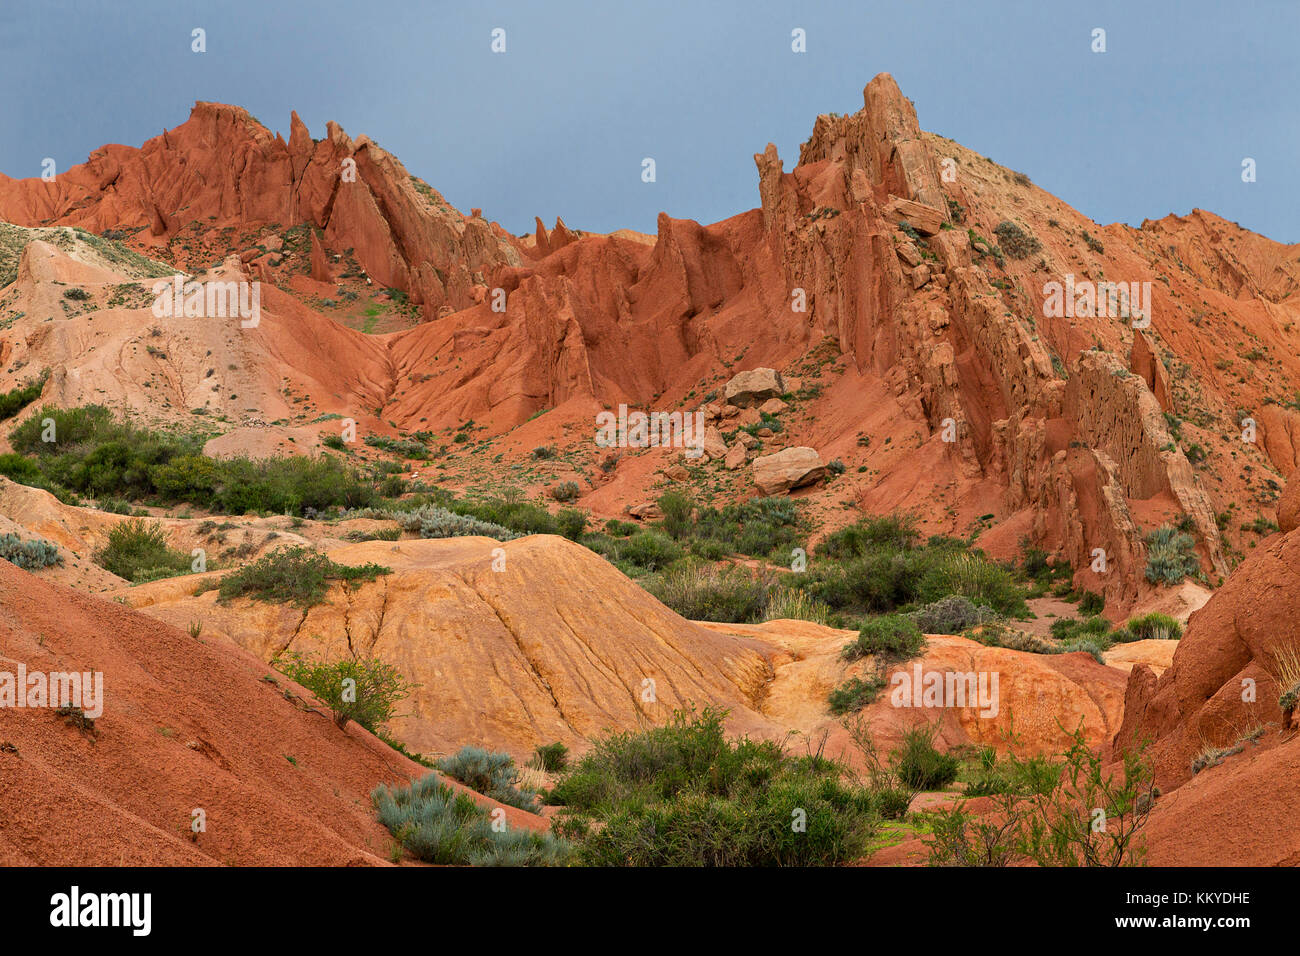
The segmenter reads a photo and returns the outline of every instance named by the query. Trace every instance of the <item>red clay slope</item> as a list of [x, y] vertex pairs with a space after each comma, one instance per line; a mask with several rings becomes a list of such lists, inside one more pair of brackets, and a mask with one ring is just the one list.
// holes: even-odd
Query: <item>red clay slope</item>
[[[0, 865], [365, 865], [385, 863], [392, 839], [374, 818], [368, 794], [380, 782], [402, 782], [429, 772], [354, 725], [340, 731], [327, 716], [285, 696], [308, 697], [301, 687], [276, 674], [277, 684], [263, 680], [271, 669], [233, 644], [203, 641], [127, 608], [45, 582], [0, 560], [0, 669], [14, 673], [20, 661], [31, 671], [103, 671], [105, 709], [94, 725], [95, 741], [48, 709], [0, 709]], [[510, 825], [540, 826], [540, 818], [506, 807]], [[206, 811], [206, 831], [190, 840], [193, 809]]]

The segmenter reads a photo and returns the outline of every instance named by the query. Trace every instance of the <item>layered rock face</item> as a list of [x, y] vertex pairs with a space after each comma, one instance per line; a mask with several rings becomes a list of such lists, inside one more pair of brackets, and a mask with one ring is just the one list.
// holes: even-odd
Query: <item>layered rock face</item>
[[713, 634], [675, 615], [594, 554], [560, 537], [535, 536], [502, 544], [484, 537], [360, 544], [332, 551], [333, 558], [348, 565], [376, 561], [394, 571], [356, 589], [335, 589], [328, 602], [307, 610], [248, 601], [217, 604], [213, 593], [195, 598], [193, 581], [168, 580], [131, 589], [126, 597], [147, 613], [178, 624], [201, 616], [207, 632], [228, 638], [265, 660], [290, 651], [331, 660], [351, 654], [382, 657], [416, 686], [391, 726], [395, 734], [418, 753], [445, 754], [468, 744], [504, 749], [526, 760], [536, 745], [557, 740], [576, 747], [606, 731], [666, 722], [676, 708], [711, 705], [730, 707], [736, 732], [772, 731], [754, 705], [772, 670], [761, 643]]

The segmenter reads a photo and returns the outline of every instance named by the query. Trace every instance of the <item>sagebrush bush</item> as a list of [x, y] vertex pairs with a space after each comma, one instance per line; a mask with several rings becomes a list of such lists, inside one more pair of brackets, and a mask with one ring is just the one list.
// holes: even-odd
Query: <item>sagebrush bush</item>
[[982, 624], [994, 618], [996, 614], [989, 608], [976, 605], [963, 595], [950, 595], [929, 604], [915, 612], [913, 616], [921, 632], [928, 634], [959, 634], [968, 628]]
[[395, 511], [387, 513], [396, 521], [402, 530], [419, 534], [423, 538], [431, 539], [464, 536], [486, 536], [503, 542], [520, 537], [506, 527], [466, 515], [459, 514], [439, 506], [429, 505], [410, 511]]
[[386, 827], [404, 849], [421, 861], [442, 865], [467, 865], [554, 866], [568, 863], [573, 852], [570, 844], [547, 833], [518, 828], [495, 832], [487, 810], [466, 793], [457, 793], [433, 773], [408, 786], [392, 788], [382, 784], [373, 791], [372, 798], [380, 823]]
[[454, 755], [439, 759], [436, 763], [438, 769], [474, 790], [499, 802], [530, 811], [537, 809], [537, 794], [533, 791], [520, 786], [520, 775], [514, 760], [509, 754], [489, 751], [479, 747], [467, 745]]
[[1104, 651], [1109, 648], [1110, 642], [1103, 638], [1077, 638], [1066, 642], [1061, 645], [1062, 653], [1084, 652], [1089, 654], [1100, 664], [1105, 664]]
[[294, 651], [271, 662], [274, 667], [310, 691], [331, 710], [337, 727], [344, 728], [351, 720], [373, 733], [393, 717], [397, 704], [408, 695], [411, 687], [394, 667], [377, 658], [366, 659], [346, 658], [333, 662], [316, 660]]
[[570, 480], [566, 480], [557, 484], [550, 489], [550, 494], [556, 501], [568, 503], [575, 501], [580, 497], [581, 491], [576, 482]]
[[1151, 531], [1146, 538], [1148, 552], [1145, 577], [1153, 583], [1178, 584], [1186, 577], [1200, 573], [1200, 563], [1195, 551], [1195, 541], [1191, 536], [1166, 525]]
[[25, 570], [32, 571], [64, 563], [57, 545], [44, 539], [38, 538], [24, 541], [15, 533], [0, 534], [0, 558], [5, 560]]

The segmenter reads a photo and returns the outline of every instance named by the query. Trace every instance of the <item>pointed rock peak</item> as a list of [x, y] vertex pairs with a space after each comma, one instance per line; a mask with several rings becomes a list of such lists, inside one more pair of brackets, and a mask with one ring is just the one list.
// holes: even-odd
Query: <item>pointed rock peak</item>
[[550, 249], [549, 237], [546, 229], [540, 217], [535, 216], [535, 238], [536, 248], [539, 254], [544, 256], [549, 253]]
[[867, 84], [863, 91], [864, 105], [871, 128], [887, 139], [909, 139], [919, 137], [920, 131], [914, 105], [903, 95], [890, 73], [880, 73]]
[[552, 252], [574, 241], [576, 237], [566, 226], [561, 218], [557, 216], [554, 228], [551, 232], [550, 241]]
[[289, 146], [292, 151], [298, 152], [312, 145], [312, 139], [309, 130], [296, 111], [291, 111]]

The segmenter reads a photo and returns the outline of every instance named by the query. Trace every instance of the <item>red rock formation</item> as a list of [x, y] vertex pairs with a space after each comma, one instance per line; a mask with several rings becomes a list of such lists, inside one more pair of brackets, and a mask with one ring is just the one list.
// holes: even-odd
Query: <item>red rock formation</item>
[[[364, 136], [354, 141], [333, 124], [317, 143], [295, 115], [287, 144], [236, 108], [199, 103], [189, 121], [137, 150], [109, 146], [53, 183], [0, 181], [0, 218], [153, 228], [161, 239], [211, 215], [213, 227], [302, 222], [322, 229], [324, 248], [350, 250], [375, 284], [405, 289], [434, 321], [387, 341], [383, 418], [405, 428], [445, 428], [471, 418], [500, 434], [563, 404], [574, 421], [621, 402], [670, 408], [705, 394], [735, 373], [765, 366], [785, 372], [828, 339], [838, 353], [834, 384], [802, 401], [805, 433], [784, 436], [850, 466], [838, 482], [866, 510], [914, 509], [945, 531], [962, 533], [990, 515], [982, 542], [1001, 557], [1014, 557], [1025, 536], [1075, 567], [1077, 584], [1109, 595], [1108, 613], [1120, 613], [1145, 593], [1143, 534], [1186, 513], [1195, 527], [1203, 568], [1213, 583], [1246, 547], [1238, 527], [1224, 541], [1217, 519], [1234, 500], [1267, 516], [1275, 506], [1277, 479], [1300, 466], [1300, 415], [1287, 405], [1300, 382], [1296, 250], [1253, 236], [1207, 213], [1104, 230], [1027, 181], [950, 141], [921, 131], [914, 110], [887, 74], [864, 89], [864, 109], [850, 117], [819, 116], [794, 168], [786, 173], [774, 145], [755, 157], [761, 207], [708, 226], [660, 215], [656, 237], [576, 235], [560, 221], [524, 242], [476, 216], [461, 216]], [[1142, 331], [1123, 320], [1047, 314], [1044, 284], [1067, 277], [1151, 282], [1152, 322]], [[995, 228], [1014, 219], [1038, 245], [1018, 259], [997, 249]], [[1259, 441], [1236, 444], [1238, 409], [1255, 418]], [[1243, 331], [1240, 347], [1216, 330], [1230, 323]], [[1185, 453], [1194, 443], [1205, 460], [1194, 465]], [[855, 440], [870, 420], [871, 446]], [[643, 501], [648, 488], [619, 488]], [[1107, 570], [1091, 570], [1102, 552]]]
[[473, 304], [472, 286], [482, 285], [481, 271], [519, 261], [518, 252], [483, 220], [462, 218], [435, 191], [413, 179], [400, 162], [364, 136], [352, 141], [337, 124], [328, 123], [326, 139], [314, 141], [296, 113], [292, 116], [289, 142], [270, 132], [242, 108], [199, 101], [185, 123], [137, 148], [105, 146], [49, 184], [39, 179], [12, 180], [0, 175], [0, 219], [20, 225], [69, 224], [95, 231], [144, 227], [157, 239], [193, 222], [213, 231], [231, 225], [243, 231], [260, 226], [309, 224], [323, 230], [329, 246], [354, 249], [357, 261], [377, 283], [402, 289], [432, 314], [444, 304], [457, 309]]

